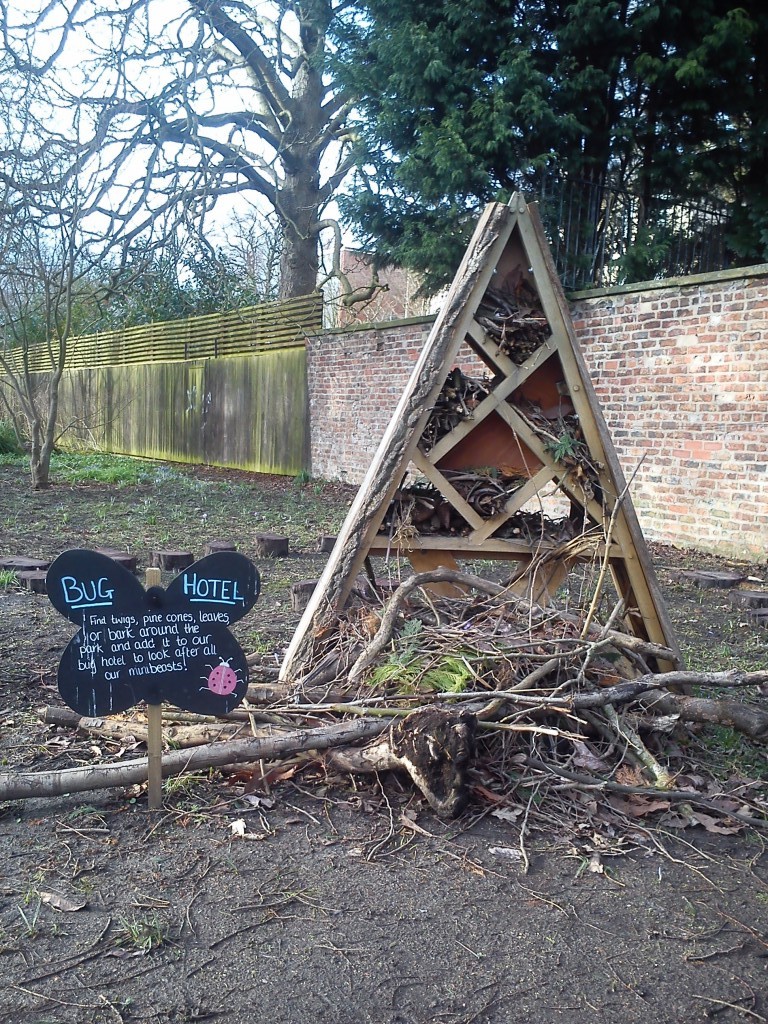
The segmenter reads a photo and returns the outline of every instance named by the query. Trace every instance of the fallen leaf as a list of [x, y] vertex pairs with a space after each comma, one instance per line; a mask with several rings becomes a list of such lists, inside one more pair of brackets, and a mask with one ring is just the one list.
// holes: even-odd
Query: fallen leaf
[[668, 828], [684, 829], [690, 826], [691, 822], [690, 818], [676, 810], [671, 809], [663, 815], [659, 823]]
[[435, 838], [434, 834], [430, 833], [419, 825], [410, 817], [405, 814], [401, 814], [400, 821], [402, 825], [411, 830], [426, 837]]
[[670, 801], [668, 800], [631, 794], [623, 797], [613, 793], [609, 798], [610, 804], [617, 810], [631, 817], [639, 818], [658, 811], [670, 809]]
[[275, 801], [268, 797], [245, 792], [243, 795], [242, 801], [253, 807], [260, 807], [269, 810], [275, 808]]
[[588, 865], [588, 872], [595, 873], [604, 874], [604, 867], [602, 863], [600, 854], [598, 852], [594, 852], [591, 856]]
[[515, 822], [519, 816], [523, 813], [523, 809], [518, 807], [519, 808], [499, 808], [492, 811], [490, 815], [505, 821]]
[[84, 909], [87, 904], [87, 899], [79, 897], [72, 899], [64, 896], [58, 893], [41, 891], [40, 896], [41, 902], [50, 906], [54, 909], [61, 912], [75, 912]]
[[587, 745], [583, 741], [573, 738], [572, 742], [575, 752], [572, 758], [572, 764], [578, 767], [583, 767], [591, 771], [606, 772], [607, 768], [605, 761], [594, 754]]
[[230, 823], [230, 829], [232, 837], [247, 840], [262, 840], [268, 837], [266, 833], [256, 833], [247, 831], [246, 823], [244, 819], [238, 819]]
[[693, 822], [702, 826], [710, 833], [723, 834], [735, 834], [741, 831], [745, 826], [739, 823], [728, 824], [722, 819], [716, 818], [700, 811], [692, 810], [689, 816]]
[[494, 855], [518, 862], [522, 862], [523, 858], [523, 853], [519, 848], [503, 847], [490, 847], [488, 852]]

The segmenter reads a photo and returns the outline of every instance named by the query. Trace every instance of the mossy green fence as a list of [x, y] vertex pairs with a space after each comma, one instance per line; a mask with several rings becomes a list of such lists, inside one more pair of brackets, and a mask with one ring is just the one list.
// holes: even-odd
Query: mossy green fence
[[[128, 329], [112, 334], [74, 340], [60, 387], [60, 422], [65, 446], [81, 444], [120, 454], [239, 468], [259, 472], [292, 475], [309, 468], [309, 434], [305, 337], [320, 330], [322, 314], [320, 295], [218, 315]], [[48, 376], [35, 363], [40, 387], [44, 387]]]

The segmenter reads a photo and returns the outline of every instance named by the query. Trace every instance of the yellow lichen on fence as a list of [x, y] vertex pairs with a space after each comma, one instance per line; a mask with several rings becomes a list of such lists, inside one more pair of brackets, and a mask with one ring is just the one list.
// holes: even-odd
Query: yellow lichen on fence
[[63, 439], [64, 446], [84, 444], [115, 453], [190, 463], [233, 467], [257, 472], [293, 475], [308, 467], [308, 437], [306, 353], [303, 347], [291, 346], [249, 355], [194, 361], [151, 363], [76, 369], [66, 372], [61, 383], [61, 421], [73, 424]]

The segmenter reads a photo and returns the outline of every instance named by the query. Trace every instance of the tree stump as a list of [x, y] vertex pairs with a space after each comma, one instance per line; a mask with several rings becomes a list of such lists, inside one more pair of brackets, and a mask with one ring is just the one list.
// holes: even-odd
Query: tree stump
[[237, 550], [236, 546], [232, 541], [216, 540], [211, 540], [206, 543], [205, 550], [205, 555], [208, 555], [224, 551], [228, 552], [231, 551], [233, 552]]
[[43, 560], [27, 556], [2, 556], [0, 559], [0, 569], [13, 571], [18, 573], [26, 571], [43, 571], [48, 569], [51, 564], [49, 560]]
[[125, 551], [119, 549], [106, 547], [108, 548], [97, 548], [97, 553], [105, 555], [132, 573], [136, 572], [138, 561], [137, 556]]
[[763, 607], [759, 608], [753, 608], [747, 609], [745, 614], [748, 621], [754, 624], [768, 628], [768, 607]]
[[329, 553], [333, 551], [336, 543], [336, 536], [325, 536], [321, 535], [318, 539], [318, 551], [322, 553]]
[[191, 552], [175, 550], [158, 550], [151, 553], [151, 566], [160, 568], [166, 570], [171, 570], [182, 571], [191, 565], [195, 560], [194, 556]]
[[293, 612], [303, 612], [307, 605], [318, 582], [317, 578], [295, 582], [291, 587], [291, 604]]
[[376, 577], [372, 582], [366, 575], [359, 575], [356, 579], [353, 591], [364, 599], [370, 602], [376, 602], [385, 601], [389, 599], [397, 588], [399, 584], [386, 577]]
[[260, 557], [283, 557], [288, 555], [289, 551], [289, 542], [287, 537], [278, 535], [273, 533], [257, 533], [254, 538], [254, 546], [255, 554]]
[[736, 586], [744, 581], [746, 577], [737, 573], [724, 571], [684, 570], [678, 574], [687, 579], [696, 586], [702, 588], [718, 588], [727, 589]]
[[43, 594], [47, 593], [46, 582], [47, 572], [43, 570], [28, 570], [17, 573], [20, 585], [30, 592], [35, 593]]
[[467, 712], [457, 712], [426, 706], [401, 719], [396, 720], [383, 736], [365, 747], [333, 751], [329, 759], [334, 766], [353, 772], [371, 772], [395, 769], [405, 769], [440, 818], [454, 818], [462, 811], [468, 799], [467, 770], [474, 751], [475, 716]]
[[759, 609], [762, 608], [768, 608], [768, 590], [736, 590], [730, 596], [730, 602], [734, 607]]

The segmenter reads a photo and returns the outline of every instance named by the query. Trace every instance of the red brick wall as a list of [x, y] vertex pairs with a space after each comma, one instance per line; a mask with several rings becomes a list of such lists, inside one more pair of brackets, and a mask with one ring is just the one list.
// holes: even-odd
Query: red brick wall
[[370, 463], [430, 330], [432, 318], [409, 321], [393, 321], [387, 324], [327, 331], [308, 341], [308, 375], [311, 435], [311, 463], [313, 476], [359, 484]]
[[585, 299], [571, 305], [574, 323], [612, 438], [627, 476], [645, 456], [631, 489], [642, 527], [650, 539], [738, 556], [765, 558], [768, 554], [768, 268], [761, 267], [762, 275], [730, 280], [712, 279], [654, 290], [629, 292]]
[[[740, 557], [768, 557], [768, 267], [762, 266], [731, 280], [720, 274], [621, 292], [592, 293], [571, 303], [575, 328], [621, 463], [628, 477], [643, 460], [632, 484], [632, 496], [647, 539]], [[363, 477], [430, 329], [429, 319], [328, 332], [309, 341], [309, 381], [313, 475], [356, 483]]]

